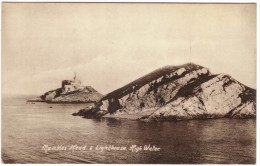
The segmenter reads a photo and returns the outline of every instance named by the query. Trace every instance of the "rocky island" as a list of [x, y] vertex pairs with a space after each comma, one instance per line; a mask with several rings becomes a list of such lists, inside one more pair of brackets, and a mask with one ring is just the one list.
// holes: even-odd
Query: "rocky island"
[[63, 80], [60, 88], [53, 90], [49, 91], [38, 97], [34, 99], [30, 99], [26, 102], [38, 102], [57, 103], [94, 103], [100, 100], [102, 96], [103, 95], [90, 86], [85, 86], [81, 85], [81, 81], [77, 79], [77, 77], [75, 73], [73, 80]]
[[105, 95], [96, 103], [94, 107], [90, 107], [80, 110], [72, 115], [78, 115], [87, 118], [116, 117], [120, 118], [137, 119], [147, 121], [167, 121], [193, 119], [222, 118], [255, 118], [256, 114], [256, 90], [248, 87], [242, 84], [230, 76], [225, 74], [212, 74], [207, 68], [194, 64], [190, 63], [179, 66], [167, 66], [156, 70], [128, 84]]

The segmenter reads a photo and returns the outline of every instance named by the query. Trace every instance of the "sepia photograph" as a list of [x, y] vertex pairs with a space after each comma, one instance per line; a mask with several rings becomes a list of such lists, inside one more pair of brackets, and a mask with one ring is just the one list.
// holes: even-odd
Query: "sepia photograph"
[[89, 164], [256, 164], [256, 81], [257, 33], [256, 28], [257, 3], [87, 3], [70, 3], [46, 2], [42, 3], [22, 2], [2, 2], [2, 65], [1, 152], [2, 163], [9, 164], [70, 164], [74, 163]]

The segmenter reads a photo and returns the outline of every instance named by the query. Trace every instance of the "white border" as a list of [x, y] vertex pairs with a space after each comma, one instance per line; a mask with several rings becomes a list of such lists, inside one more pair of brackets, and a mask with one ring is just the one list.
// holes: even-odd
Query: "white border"
[[[259, 35], [258, 31], [259, 27], [259, 2], [256, 0], [212, 0], [214, 1], [206, 0], [184, 0], [180, 1], [174, 0], [161, 0], [163, 1], [155, 0], [131, 0], [133, 1], [125, 0], [79, 0], [75, 1], [67, 0], [19, 0], [0, 0], [2, 2], [125, 2], [123, 3], [130, 2], [135, 2], [162, 3], [256, 3], [257, 5], [257, 29], [256, 27], [257, 33], [257, 43], [256, 41], [257, 49], [256, 53], [257, 55], [256, 60], [257, 66], [256, 64], [257, 69], [257, 73], [259, 73], [259, 63], [258, 50], [260, 47], [258, 47]], [[259, 116], [257, 112], [256, 135], [257, 139], [256, 144], [256, 164], [260, 163], [259, 162], [260, 154], [259, 156], [258, 150], [260, 149], [258, 145], [259, 141], [259, 128], [258, 126]], [[0, 63], [1, 61], [0, 68], [1, 73], [0, 71], [1, 81], [2, 79], [2, 28], [2, 7], [1, 5], [0, 13], [1, 21], [0, 23], [1, 27], [1, 32], [0, 36], [1, 38], [0, 42], [1, 56]], [[259, 86], [259, 76], [258, 78], [256, 73], [257, 87], [257, 107], [256, 111], [260, 110], [259, 109], [259, 104], [258, 106], [259, 100], [259, 90], [258, 92]], [[103, 166], [111, 165], [115, 165], [113, 164], [96, 164], [99, 165], [105, 165]], [[0, 89], [1, 96], [2, 98], [2, 85]], [[2, 111], [2, 109], [2, 100], [1, 98], [0, 105]], [[0, 147], [0, 157], [2, 153], [1, 150], [2, 150]], [[153, 165], [164, 165], [162, 164], [150, 164]], [[70, 164], [73, 165], [83, 165], [81, 164]], [[1, 165], [5, 163], [2, 162], [2, 157], [1, 160]], [[1, 128], [2, 130], [2, 124], [0, 119]], [[202, 164], [205, 165], [214, 165], [212, 164]], [[0, 141], [2, 145], [1, 137], [0, 137]], [[2, 119], [1, 112], [3, 111], [0, 112], [1, 119]], [[30, 165], [36, 165], [34, 164], [27, 164]], [[53, 164], [46, 164], [49, 165], [55, 165]], [[127, 164], [120, 164], [123, 165], [129, 165]], [[188, 164], [181, 164], [184, 165], [190, 165]], [[221, 164], [224, 165], [230, 165], [228, 164]], [[140, 164], [134, 164], [137, 165], [142, 165]], [[0, 131], [0, 136], [1, 134], [1, 129]], [[57, 164], [60, 165], [64, 165], [62, 164]]]
[[1, 0], [1, 2], [73, 2], [71, 3], [80, 2], [124, 2], [122, 3], [128, 2], [132, 3], [133, 2], [142, 3], [140, 2], [153, 3], [189, 3], [256, 3], [259, 1], [255, 0], [211, 0], [213, 1], [207, 0], [180, 0], [182, 1], [174, 0], [73, 0], [75, 1], [71, 0]]

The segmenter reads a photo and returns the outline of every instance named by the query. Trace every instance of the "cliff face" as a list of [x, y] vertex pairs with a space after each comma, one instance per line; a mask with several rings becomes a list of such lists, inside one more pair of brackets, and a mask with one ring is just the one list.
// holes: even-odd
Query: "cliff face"
[[120, 117], [136, 119], [150, 120], [177, 120], [203, 118], [219, 118], [223, 117], [234, 118], [242, 118], [255, 117], [256, 113], [256, 91], [243, 85], [231, 77], [223, 74], [215, 75], [211, 74], [207, 68], [193, 64], [187, 64], [180, 66], [168, 66], [157, 70], [143, 77], [132, 82], [127, 85], [112, 92], [104, 96], [97, 104], [95, 108], [87, 108], [79, 111], [77, 115], [81, 115], [87, 118], [97, 118], [102, 116], [111, 117]]
[[62, 88], [57, 88], [59, 89], [49, 91], [45, 93], [36, 99], [28, 100], [29, 102], [33, 102], [33, 101], [37, 102], [39, 101], [51, 103], [87, 103], [92, 102], [94, 103], [100, 100], [102, 96], [100, 93], [90, 86], [86, 86], [84, 89], [66, 93], [67, 94], [62, 94]]

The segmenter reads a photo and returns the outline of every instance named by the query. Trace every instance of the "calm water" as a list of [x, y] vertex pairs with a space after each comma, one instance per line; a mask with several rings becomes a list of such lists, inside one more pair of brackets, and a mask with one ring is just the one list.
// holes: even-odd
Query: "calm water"
[[[68, 105], [39, 103], [33, 104], [26, 104], [26, 98], [8, 98], [3, 98], [2, 119], [2, 161], [9, 163], [255, 163], [256, 157], [256, 121], [253, 119], [237, 119], [199, 120], [172, 122], [165, 122], [147, 123], [123, 119], [119, 120], [112, 119], [92, 120], [70, 115], [85, 105]], [[161, 151], [148, 151], [142, 150], [138, 152], [133, 152], [129, 149], [132, 145], [143, 146], [148, 144], [157, 146]], [[127, 150], [103, 150], [95, 149], [96, 146], [104, 146], [106, 145], [113, 145], [127, 148]], [[67, 150], [53, 150], [46, 152], [42, 149], [44, 145], [67, 147]], [[82, 146], [83, 149], [72, 151], [71, 145], [75, 145]], [[95, 148], [90, 150], [90, 145]]]

